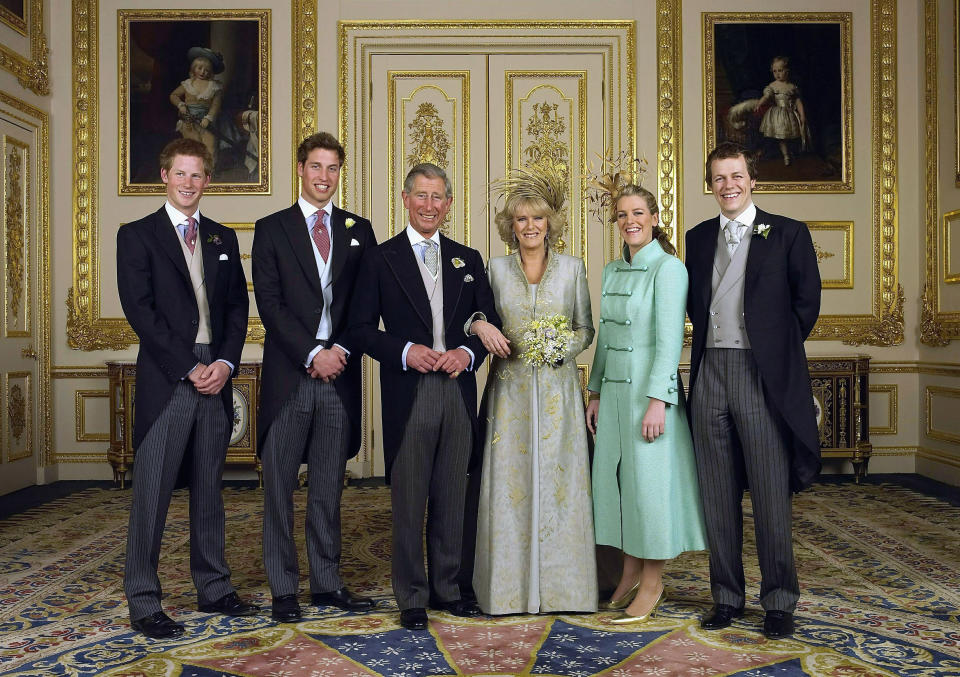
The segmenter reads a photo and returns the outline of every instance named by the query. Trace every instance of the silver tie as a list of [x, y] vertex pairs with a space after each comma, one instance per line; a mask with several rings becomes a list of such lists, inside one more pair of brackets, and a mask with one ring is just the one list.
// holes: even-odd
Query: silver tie
[[424, 263], [433, 277], [436, 277], [438, 273], [438, 266], [439, 262], [438, 249], [436, 243], [431, 240], [424, 240], [423, 259]]
[[741, 240], [740, 229], [743, 224], [732, 220], [727, 222], [724, 229], [729, 254], [731, 257], [734, 253]]

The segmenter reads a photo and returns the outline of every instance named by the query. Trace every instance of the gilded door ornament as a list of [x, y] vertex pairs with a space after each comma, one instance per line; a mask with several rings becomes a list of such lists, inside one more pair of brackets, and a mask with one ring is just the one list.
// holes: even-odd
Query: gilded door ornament
[[25, 229], [21, 179], [22, 156], [16, 146], [12, 146], [7, 157], [6, 173], [8, 177], [5, 210], [7, 282], [11, 317], [15, 319], [18, 317], [21, 299], [23, 294]]
[[26, 425], [26, 402], [20, 385], [13, 385], [10, 390], [8, 404], [8, 412], [11, 434], [18, 442], [23, 435]]
[[433, 103], [426, 102], [419, 105], [414, 120], [407, 126], [410, 130], [410, 145], [411, 151], [407, 158], [407, 163], [410, 168], [422, 162], [429, 162], [445, 169], [447, 168], [447, 156], [450, 146], [449, 138], [443, 127], [443, 121]]
[[[567, 120], [558, 113], [558, 103], [543, 102], [542, 104], [532, 104], [533, 111], [527, 123], [526, 132], [531, 139], [522, 152], [525, 159], [524, 166], [533, 171], [546, 174], [553, 174], [561, 178], [563, 184], [568, 184], [570, 176], [570, 148], [561, 139], [561, 135], [565, 134], [567, 129]], [[559, 253], [564, 253], [567, 244], [560, 236], [552, 247]]]
[[[435, 105], [429, 102], [423, 102], [418, 107], [414, 119], [407, 125], [410, 132], [410, 151], [406, 159], [409, 168], [425, 161], [447, 170], [447, 155], [450, 148], [450, 140], [444, 128], [444, 123]], [[440, 231], [445, 235], [449, 235], [450, 211], [445, 216], [440, 226]]]
[[818, 264], [824, 260], [828, 258], [835, 256], [835, 254], [822, 248], [818, 243], [814, 243], [814, 248], [816, 253]]

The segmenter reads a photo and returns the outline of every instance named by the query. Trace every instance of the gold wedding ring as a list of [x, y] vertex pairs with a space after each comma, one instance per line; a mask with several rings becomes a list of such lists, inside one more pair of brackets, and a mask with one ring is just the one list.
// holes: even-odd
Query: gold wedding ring
[[454, 377], [452, 378], [456, 378], [459, 376], [460, 372], [458, 369], [457, 371], [453, 372], [452, 376]]

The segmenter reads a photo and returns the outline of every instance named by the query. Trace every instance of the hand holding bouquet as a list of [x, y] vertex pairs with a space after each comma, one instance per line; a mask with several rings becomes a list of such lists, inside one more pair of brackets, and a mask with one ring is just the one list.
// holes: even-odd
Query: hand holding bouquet
[[521, 327], [521, 343], [523, 347], [520, 357], [527, 364], [531, 366], [561, 366], [565, 355], [571, 344], [574, 334], [570, 327], [570, 319], [561, 314], [532, 319]]

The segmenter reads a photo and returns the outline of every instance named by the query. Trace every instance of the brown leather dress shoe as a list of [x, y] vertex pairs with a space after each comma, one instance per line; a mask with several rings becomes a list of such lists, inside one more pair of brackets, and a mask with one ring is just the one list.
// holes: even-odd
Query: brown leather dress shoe
[[149, 615], [132, 621], [131, 626], [133, 629], [152, 639], [166, 639], [178, 637], [184, 634], [184, 626], [171, 620], [162, 610]]
[[321, 593], [313, 593], [310, 598], [313, 606], [334, 606], [346, 611], [366, 611], [374, 608], [374, 603], [372, 599], [364, 596], [354, 594], [345, 587], [341, 587], [340, 589], [329, 592]]
[[417, 631], [426, 629], [428, 618], [424, 608], [418, 607], [414, 608], [405, 609], [400, 612], [400, 622], [403, 627], [409, 630], [413, 630]]
[[209, 613], [217, 613], [229, 616], [238, 617], [255, 615], [261, 608], [257, 605], [245, 602], [240, 599], [236, 592], [232, 592], [213, 602], [199, 605], [199, 611]]

